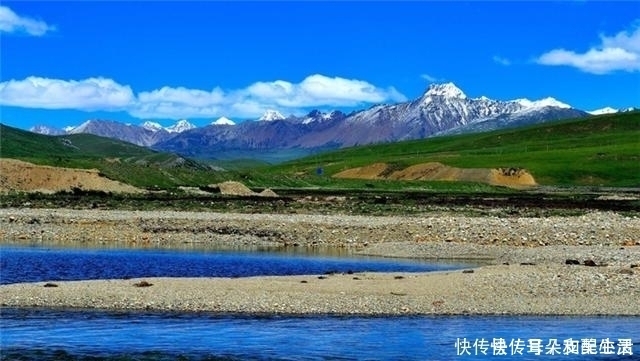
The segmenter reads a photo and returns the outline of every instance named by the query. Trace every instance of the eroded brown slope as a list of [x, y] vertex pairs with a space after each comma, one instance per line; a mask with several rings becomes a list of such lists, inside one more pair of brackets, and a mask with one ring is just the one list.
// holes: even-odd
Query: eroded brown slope
[[455, 181], [480, 182], [494, 185], [514, 187], [527, 187], [537, 185], [536, 181], [528, 171], [523, 169], [509, 168], [498, 168], [494, 169], [484, 168], [459, 168], [447, 166], [438, 162], [430, 162], [413, 165], [399, 170], [393, 170], [387, 163], [376, 163], [362, 167], [348, 169], [333, 175], [338, 178], [373, 179], [416, 180]]
[[46, 166], [38, 165], [14, 159], [4, 158], [0, 158], [0, 192], [20, 191], [50, 193], [78, 188], [85, 190], [90, 190], [120, 193], [140, 193], [145, 191], [138, 188], [116, 181], [112, 180], [100, 175], [99, 171], [95, 169], [78, 169]]

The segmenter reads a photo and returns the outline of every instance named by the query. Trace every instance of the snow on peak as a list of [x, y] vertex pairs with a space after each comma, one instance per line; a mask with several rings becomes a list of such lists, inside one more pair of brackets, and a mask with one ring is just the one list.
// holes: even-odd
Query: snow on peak
[[223, 116], [211, 123], [213, 125], [235, 125], [235, 122]]
[[526, 109], [534, 108], [555, 107], [568, 109], [573, 108], [569, 105], [561, 102], [552, 97], [548, 97], [543, 99], [535, 101], [532, 101], [528, 99], [517, 99], [512, 101], [519, 104]]
[[75, 129], [77, 127], [75, 126], [67, 126], [63, 128], [64, 131], [68, 133]]
[[555, 107], [568, 109], [572, 108], [571, 106], [565, 103], [559, 101], [554, 98], [550, 97], [548, 97], [541, 100], [536, 101], [533, 103], [542, 107], [550, 106]]
[[161, 130], [164, 128], [159, 123], [151, 121], [145, 121], [141, 126], [146, 129], [151, 131], [156, 132]]
[[74, 127], [66, 132], [69, 132], [67, 133], [77, 134], [85, 132], [85, 131], [89, 126], [92, 122], [92, 120], [88, 120], [78, 126]]
[[606, 114], [617, 113], [618, 111], [619, 110], [610, 107], [606, 107], [604, 108], [591, 111], [588, 111], [589, 114], [594, 115], [601, 115]]
[[192, 129], [196, 128], [196, 126], [192, 124], [185, 119], [181, 119], [183, 120], [180, 120], [175, 124], [169, 127], [165, 128], [165, 130], [171, 133], [179, 133]]
[[66, 133], [63, 130], [45, 125], [37, 125], [30, 128], [29, 131], [40, 134], [47, 135], [58, 135]]
[[431, 84], [425, 94], [425, 97], [435, 96], [439, 96], [447, 98], [454, 98], [465, 99], [467, 98], [463, 91], [457, 87], [454, 83], [450, 82], [449, 83], [437, 84]]
[[262, 121], [268, 121], [281, 120], [286, 118], [282, 115], [282, 114], [275, 110], [268, 110], [257, 120]]

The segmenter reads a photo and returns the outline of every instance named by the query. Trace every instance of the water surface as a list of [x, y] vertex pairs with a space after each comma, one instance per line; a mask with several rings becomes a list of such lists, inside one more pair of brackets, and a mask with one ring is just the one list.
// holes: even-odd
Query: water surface
[[91, 248], [48, 247], [38, 246], [29, 247], [0, 245], [0, 284], [28, 282], [103, 279], [119, 279], [149, 277], [237, 277], [291, 275], [358, 272], [423, 272], [459, 269], [470, 265], [458, 263], [426, 261], [345, 255], [340, 257], [316, 254], [298, 253], [233, 251], [205, 250]]
[[[211, 313], [179, 313], [77, 310], [58, 310], [1, 308], [0, 339], [0, 360], [331, 360], [482, 360], [486, 359], [549, 360], [640, 360], [638, 344], [624, 349], [624, 339], [636, 344], [640, 338], [640, 317], [517, 317], [413, 316], [409, 317], [287, 316], [224, 315]], [[78, 248], [43, 246], [5, 246], [0, 246], [0, 283], [60, 280], [165, 276], [176, 277], [240, 277], [258, 275], [316, 274], [329, 272], [392, 271], [415, 272], [454, 269], [474, 265], [343, 255], [312, 254], [296, 251], [287, 253], [205, 250], [90, 248]], [[597, 348], [609, 338], [614, 355], [606, 355]], [[547, 345], [554, 339], [559, 343], [559, 354], [549, 355]], [[529, 345], [530, 340], [541, 340], [541, 354], [537, 356]], [[578, 341], [575, 355], [563, 345], [570, 340]], [[592, 341], [596, 344], [596, 354], [586, 354]], [[491, 355], [497, 350], [503, 350], [505, 355]], [[504, 341], [504, 348], [498, 348], [500, 340]]]
[[[636, 342], [640, 335], [640, 317], [500, 317], [420, 316], [384, 318], [380, 317], [334, 317], [324, 316], [290, 317], [281, 316], [263, 317], [220, 315], [205, 313], [159, 313], [33, 310], [3, 309], [0, 344], [2, 359], [39, 360], [328, 360], [480, 360], [488, 359], [547, 360], [639, 360], [640, 347], [636, 345], [629, 350], [633, 355], [619, 355], [618, 339], [629, 339]], [[612, 341], [614, 355], [583, 355], [580, 348], [577, 355], [564, 354], [562, 348], [559, 355], [545, 355], [547, 343], [556, 338], [561, 346], [565, 340], [595, 339], [597, 346], [607, 337]], [[504, 356], [492, 356], [493, 348], [489, 347], [486, 356], [471, 346], [469, 354], [461, 353], [455, 342], [465, 339], [469, 341], [503, 339], [507, 345], [518, 338], [524, 343], [521, 355], [506, 346]], [[530, 339], [542, 339], [543, 349], [542, 355], [534, 355], [526, 345]]]

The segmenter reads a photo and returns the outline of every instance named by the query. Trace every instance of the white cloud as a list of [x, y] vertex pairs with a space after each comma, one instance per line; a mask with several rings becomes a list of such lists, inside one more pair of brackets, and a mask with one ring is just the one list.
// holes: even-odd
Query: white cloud
[[425, 73], [420, 75], [421, 78], [429, 82], [434, 83], [440, 81], [440, 79]]
[[403, 101], [407, 99], [394, 88], [381, 89], [365, 81], [335, 77], [331, 78], [320, 74], [315, 74], [308, 77], [298, 84], [294, 84], [281, 80], [270, 82], [260, 82], [252, 84], [244, 91], [239, 92], [244, 99], [253, 99], [288, 108], [304, 108], [329, 105], [330, 106], [355, 106], [365, 103], [380, 103], [388, 100], [395, 101]]
[[282, 80], [267, 82], [257, 82], [245, 88], [226, 92], [219, 88], [215, 88], [210, 91], [196, 89], [164, 87], [150, 91], [144, 91], [134, 95], [130, 87], [121, 85], [110, 79], [94, 78], [77, 81], [30, 77], [23, 80], [13, 80], [0, 83], [0, 104], [30, 108], [96, 110], [123, 110], [138, 118], [206, 118], [223, 116], [232, 117], [259, 117], [266, 109], [276, 109], [284, 114], [301, 113], [313, 107], [350, 107], [370, 103], [406, 101], [406, 97], [392, 87], [384, 89], [375, 86], [365, 81], [315, 74], [306, 78], [299, 83], [292, 83]]
[[125, 109], [135, 102], [135, 97], [130, 87], [121, 85], [110, 79], [100, 78], [90, 78], [79, 81], [52, 79], [37, 77], [29, 77], [23, 80], [11, 80], [0, 83], [0, 105], [31, 108], [54, 109], [103, 110], [121, 110]]
[[5, 32], [9, 33], [18, 32], [25, 32], [30, 35], [35, 36], [41, 36], [50, 31], [54, 31], [55, 27], [47, 24], [43, 21], [21, 16], [17, 14], [9, 8], [5, 6], [0, 6], [0, 33]]
[[508, 59], [497, 55], [492, 58], [495, 63], [505, 66], [507, 66], [511, 65], [511, 61]]
[[622, 31], [614, 36], [610, 36], [600, 35], [601, 44], [583, 53], [578, 53], [574, 51], [563, 49], [554, 49], [540, 56], [537, 60], [539, 64], [555, 66], [571, 66], [579, 69], [585, 72], [595, 74], [605, 74], [617, 71], [635, 72], [640, 70], [640, 21], [635, 21], [632, 31]]
[[208, 91], [189, 89], [182, 87], [175, 88], [167, 87], [147, 92], [142, 92], [138, 94], [137, 100], [128, 112], [132, 115], [141, 118], [168, 118], [207, 117], [212, 117], [218, 115], [221, 107], [226, 102], [224, 92], [218, 88]]

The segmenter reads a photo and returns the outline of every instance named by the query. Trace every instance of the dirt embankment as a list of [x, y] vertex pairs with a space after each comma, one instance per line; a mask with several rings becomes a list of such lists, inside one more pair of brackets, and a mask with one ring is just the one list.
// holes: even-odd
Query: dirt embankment
[[140, 193], [145, 191], [138, 188], [116, 181], [107, 178], [101, 175], [97, 169], [77, 169], [37, 165], [31, 163], [13, 159], [4, 158], [0, 158], [0, 192], [17, 191], [52, 193], [60, 191], [67, 191], [77, 188], [84, 190], [90, 190], [119, 193]]
[[259, 193], [255, 192], [242, 183], [234, 181], [226, 181], [221, 183], [208, 185], [209, 188], [214, 190], [224, 195], [249, 196], [275, 197], [279, 197], [274, 191], [268, 188]]
[[516, 187], [527, 187], [538, 185], [532, 175], [526, 169], [510, 168], [498, 168], [494, 169], [484, 168], [459, 168], [447, 166], [438, 162], [430, 162], [415, 165], [402, 169], [394, 169], [391, 165], [384, 163], [375, 163], [367, 166], [349, 169], [333, 175], [338, 178], [375, 179], [414, 180], [462, 181], [486, 183], [493, 185]]

